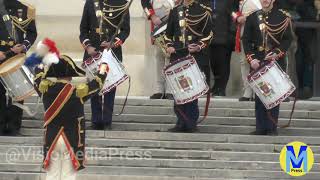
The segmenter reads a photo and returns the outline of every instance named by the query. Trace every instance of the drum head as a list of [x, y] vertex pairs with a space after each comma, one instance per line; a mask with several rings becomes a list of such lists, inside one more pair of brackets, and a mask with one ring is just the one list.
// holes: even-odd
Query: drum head
[[18, 55], [17, 55], [7, 60], [3, 63], [0, 66], [0, 76], [4, 76], [13, 72], [14, 72], [22, 66], [25, 61], [25, 56], [24, 54], [20, 54]]

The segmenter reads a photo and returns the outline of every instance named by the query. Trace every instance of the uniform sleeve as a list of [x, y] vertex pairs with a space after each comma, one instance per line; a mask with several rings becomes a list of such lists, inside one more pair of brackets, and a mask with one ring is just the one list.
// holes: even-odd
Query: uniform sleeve
[[151, 16], [155, 14], [154, 10], [151, 3], [150, 4], [150, 0], [141, 0], [141, 4], [144, 11], [148, 19], [150, 19]]
[[197, 43], [200, 47], [200, 49], [206, 48], [210, 43], [213, 37], [213, 31], [212, 33], [213, 26], [212, 19], [211, 15], [209, 11], [207, 11], [208, 15], [207, 13], [207, 18], [206, 18], [202, 21], [204, 22], [203, 24], [203, 28], [204, 26], [202, 33], [203, 31], [203, 38]]
[[174, 19], [175, 9], [174, 9], [170, 11], [167, 25], [166, 33], [164, 37], [166, 46], [169, 47], [173, 47], [173, 43], [174, 29]]
[[79, 38], [81, 43], [84, 48], [86, 48], [91, 45], [90, 38], [89, 39], [90, 27], [90, 18], [89, 20], [90, 15], [90, 11], [92, 11], [94, 12], [93, 4], [91, 0], [86, 0], [86, 2], [84, 6], [83, 12], [80, 24], [80, 36]]
[[129, 12], [125, 14], [124, 20], [120, 28], [120, 32], [116, 38], [115, 37], [115, 41], [114, 43], [116, 47], [119, 46], [121, 46], [129, 36], [130, 34], [130, 12], [128, 11]]
[[81, 99], [82, 103], [83, 103], [89, 99], [93, 96], [99, 93], [101, 89], [103, 86], [106, 76], [107, 75], [103, 75], [99, 74], [93, 80], [87, 83], [85, 83], [81, 84], [76, 87], [76, 95]]
[[28, 26], [27, 27], [26, 31], [25, 38], [22, 44], [26, 47], [26, 51], [30, 49], [30, 48], [34, 43], [37, 37], [37, 30], [35, 20], [32, 20]]
[[252, 36], [254, 28], [252, 23], [253, 21], [253, 19], [251, 18], [256, 17], [251, 15], [247, 18], [247, 20], [245, 24], [244, 30], [242, 38], [243, 46], [246, 57], [246, 58], [249, 64], [252, 60], [256, 59], [255, 51], [253, 50], [252, 45], [254, 43], [253, 36]]
[[40, 97], [45, 93], [48, 91], [48, 87], [53, 85], [54, 84], [50, 81], [46, 79], [43, 79], [45, 72], [45, 71], [42, 65], [38, 65], [40, 66], [36, 66], [34, 70], [35, 75], [34, 78], [34, 87], [36, 91]]

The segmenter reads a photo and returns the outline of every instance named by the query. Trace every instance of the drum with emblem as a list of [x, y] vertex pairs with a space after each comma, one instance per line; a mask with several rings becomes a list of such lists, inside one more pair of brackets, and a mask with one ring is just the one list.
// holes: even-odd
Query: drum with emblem
[[25, 61], [26, 58], [24, 54], [20, 54], [13, 57], [7, 60], [3, 63], [0, 66], [0, 74], [1, 82], [7, 90], [8, 94], [12, 97], [13, 101], [21, 101], [27, 98], [35, 93], [34, 87], [33, 84], [33, 75], [27, 67], [23, 65]]
[[109, 92], [119, 85], [126, 81], [129, 77], [126, 71], [124, 66], [118, 59], [111, 49], [109, 50], [105, 49], [103, 52], [99, 52], [95, 57], [91, 57], [86, 60], [82, 63], [82, 68], [86, 71], [86, 75], [88, 79], [92, 80], [98, 72], [100, 68], [101, 63], [107, 63], [109, 68], [109, 72], [106, 79], [103, 87], [100, 93], [100, 95], [104, 94]]
[[119, 60], [113, 52], [114, 51], [105, 49], [103, 52], [101, 60], [101, 62], [104, 62], [108, 64], [109, 68], [109, 72], [105, 80], [104, 86], [103, 87], [100, 92], [100, 95], [104, 94], [109, 92], [115, 88], [119, 85], [126, 81], [129, 77], [129, 76], [126, 71], [124, 66]]
[[259, 69], [249, 74], [247, 80], [250, 86], [260, 99], [263, 103], [267, 109], [271, 109], [279, 104], [287, 98], [294, 92], [296, 88], [287, 74], [279, 67], [278, 63], [274, 62], [268, 62]]
[[164, 68], [164, 75], [168, 86], [173, 94], [176, 104], [185, 104], [189, 102], [193, 101], [199, 98], [208, 92], [209, 88], [205, 80], [205, 75], [201, 71], [196, 61], [193, 56], [187, 56], [176, 61], [170, 64]]

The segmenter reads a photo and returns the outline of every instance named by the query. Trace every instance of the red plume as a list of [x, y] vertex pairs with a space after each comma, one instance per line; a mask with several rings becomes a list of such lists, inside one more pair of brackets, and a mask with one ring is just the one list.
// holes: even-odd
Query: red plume
[[49, 48], [49, 52], [54, 53], [59, 57], [60, 57], [60, 55], [59, 51], [56, 46], [56, 43], [52, 40], [48, 38], [46, 38], [41, 42]]

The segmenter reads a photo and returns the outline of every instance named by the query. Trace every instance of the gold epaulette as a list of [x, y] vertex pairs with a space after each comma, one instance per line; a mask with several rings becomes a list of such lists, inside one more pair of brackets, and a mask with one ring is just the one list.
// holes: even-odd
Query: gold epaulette
[[288, 17], [292, 18], [291, 17], [291, 14], [288, 12], [282, 9], [279, 9], [280, 13], [281, 12]]
[[76, 86], [76, 96], [80, 98], [82, 103], [83, 103], [83, 98], [87, 96], [89, 93], [89, 88], [87, 84], [83, 83]]
[[211, 7], [209, 7], [203, 4], [199, 3], [201, 7], [208, 11], [212, 13], [212, 11]]
[[41, 93], [43, 94], [47, 92], [49, 87], [49, 86], [53, 86], [55, 83], [49, 80], [45, 79], [43, 79], [40, 83], [38, 88]]
[[36, 8], [32, 5], [26, 2], [20, 0], [20, 2], [28, 8], [27, 13], [27, 18], [29, 19], [33, 19], [34, 20], [36, 16]]

